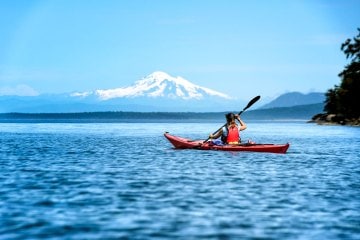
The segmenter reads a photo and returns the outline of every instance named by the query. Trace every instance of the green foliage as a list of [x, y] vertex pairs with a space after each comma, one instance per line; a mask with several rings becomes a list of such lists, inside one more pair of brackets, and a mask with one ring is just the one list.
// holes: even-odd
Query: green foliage
[[325, 105], [324, 109], [328, 114], [333, 113], [342, 115], [347, 118], [356, 118], [360, 117], [360, 50], [360, 28], [358, 28], [359, 34], [352, 39], [348, 39], [341, 45], [341, 49], [345, 54], [347, 59], [350, 59], [350, 62], [339, 75], [341, 78], [341, 82], [340, 86], [335, 85], [334, 89], [329, 89], [326, 95]]

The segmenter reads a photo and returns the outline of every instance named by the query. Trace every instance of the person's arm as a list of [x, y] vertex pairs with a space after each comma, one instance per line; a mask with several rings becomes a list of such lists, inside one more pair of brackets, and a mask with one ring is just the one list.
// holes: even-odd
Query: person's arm
[[240, 124], [239, 131], [245, 130], [247, 127], [245, 123], [241, 120], [239, 115], [236, 115], [236, 119], [238, 120]]
[[222, 134], [223, 130], [222, 129], [220, 130], [215, 134], [213, 134], [215, 135], [211, 134], [208, 136], [212, 139], [215, 139], [219, 138]]

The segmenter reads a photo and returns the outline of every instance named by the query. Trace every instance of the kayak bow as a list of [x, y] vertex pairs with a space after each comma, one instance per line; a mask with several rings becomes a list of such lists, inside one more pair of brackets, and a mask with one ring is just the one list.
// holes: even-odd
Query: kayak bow
[[208, 150], [231, 151], [246, 151], [257, 152], [280, 153], [286, 153], [289, 147], [289, 143], [283, 144], [249, 144], [227, 145], [220, 146], [218, 145], [214, 145], [209, 142], [203, 143], [203, 140], [193, 140], [172, 135], [167, 132], [164, 135], [175, 148], [180, 149], [191, 149]]

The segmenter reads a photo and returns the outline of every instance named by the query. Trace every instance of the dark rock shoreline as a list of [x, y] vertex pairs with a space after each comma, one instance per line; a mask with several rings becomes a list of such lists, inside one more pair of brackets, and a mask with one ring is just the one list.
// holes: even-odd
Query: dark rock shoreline
[[316, 123], [320, 125], [337, 125], [356, 126], [360, 126], [360, 118], [354, 118], [350, 119], [338, 114], [331, 114], [321, 113], [311, 117], [313, 118], [309, 121], [307, 122], [312, 123]]

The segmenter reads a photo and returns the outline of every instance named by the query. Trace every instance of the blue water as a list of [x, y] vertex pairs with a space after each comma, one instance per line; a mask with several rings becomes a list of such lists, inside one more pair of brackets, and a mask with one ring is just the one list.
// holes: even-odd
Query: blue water
[[360, 128], [340, 126], [321, 126], [299, 122], [247, 122], [248, 128], [242, 135], [243, 140], [250, 138], [259, 143], [291, 143], [288, 154], [251, 153], [247, 152], [238, 153], [194, 150], [174, 150], [163, 136], [163, 132], [168, 131], [174, 134], [197, 139], [206, 138], [208, 134], [219, 127], [219, 123], [18, 123], [0, 123], [0, 239], [236, 239], [360, 239]]

